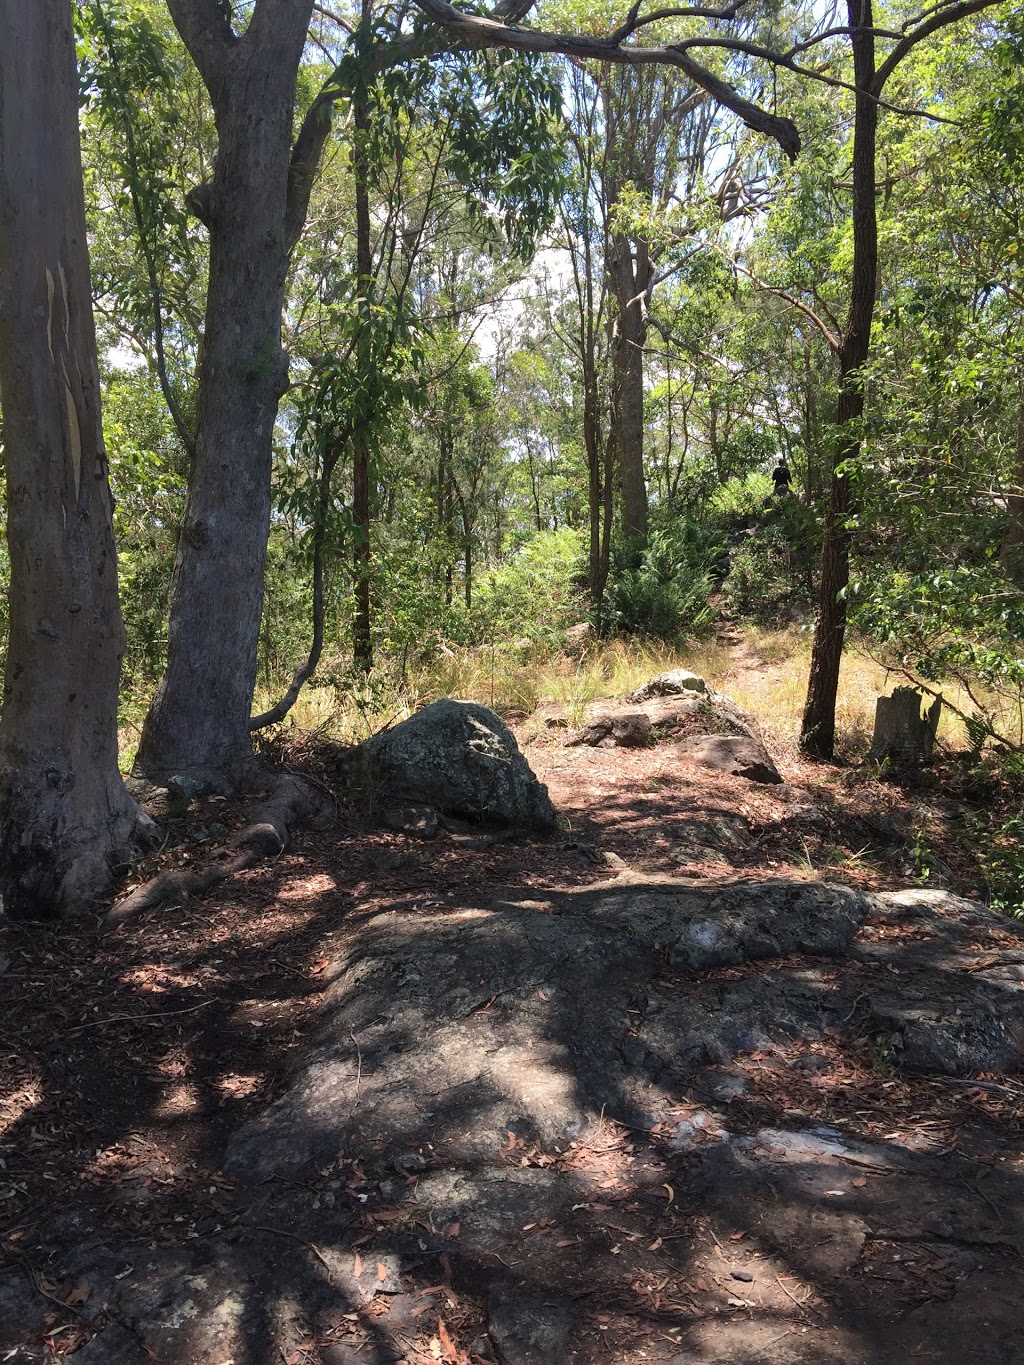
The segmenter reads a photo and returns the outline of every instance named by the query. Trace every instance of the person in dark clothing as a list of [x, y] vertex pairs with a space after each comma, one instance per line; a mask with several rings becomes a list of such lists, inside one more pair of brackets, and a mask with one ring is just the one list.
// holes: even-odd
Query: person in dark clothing
[[773, 496], [780, 497], [790, 492], [791, 475], [788, 467], [784, 459], [780, 459], [772, 472], [773, 488]]

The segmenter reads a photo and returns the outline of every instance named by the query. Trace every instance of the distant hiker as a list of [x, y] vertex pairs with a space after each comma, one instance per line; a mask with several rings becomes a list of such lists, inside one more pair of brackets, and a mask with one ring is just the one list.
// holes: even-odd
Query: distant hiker
[[780, 459], [772, 472], [773, 488], [773, 496], [780, 497], [790, 492], [791, 475], [788, 467], [784, 459]]

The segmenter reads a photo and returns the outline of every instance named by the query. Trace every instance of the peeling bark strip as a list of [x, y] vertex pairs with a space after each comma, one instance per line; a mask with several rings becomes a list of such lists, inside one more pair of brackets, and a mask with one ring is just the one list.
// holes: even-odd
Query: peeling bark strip
[[76, 399], [72, 389], [66, 357], [72, 356], [79, 390], [81, 390], [81, 372], [70, 335], [70, 311], [67, 278], [63, 263], [57, 262], [61, 287], [62, 333], [58, 336], [56, 356], [54, 348], [54, 335], [55, 287], [53, 274], [48, 266], [45, 271], [47, 284], [47, 343], [51, 361], [55, 369], [59, 366], [59, 377], [63, 384], [67, 414], [67, 447], [74, 478], [76, 505], [80, 494], [81, 481], [82, 439]]
[[127, 795], [117, 767], [117, 695], [123, 644], [109, 488], [102, 436], [78, 127], [78, 88], [70, 0], [0, 0], [0, 383], [8, 490], [7, 536], [11, 562], [10, 631], [0, 735], [0, 893], [11, 918], [38, 919], [89, 906], [152, 833], [152, 824]]
[[290, 834], [296, 824], [318, 813], [324, 803], [323, 798], [311, 784], [298, 777], [289, 775], [280, 779], [266, 801], [254, 809], [249, 823], [230, 841], [229, 852], [221, 861], [209, 863], [200, 869], [178, 870], [158, 875], [113, 906], [104, 919], [101, 929], [104, 933], [117, 929], [146, 912], [172, 902], [193, 898], [203, 894], [236, 873], [247, 869], [266, 859], [279, 856], [287, 847]]

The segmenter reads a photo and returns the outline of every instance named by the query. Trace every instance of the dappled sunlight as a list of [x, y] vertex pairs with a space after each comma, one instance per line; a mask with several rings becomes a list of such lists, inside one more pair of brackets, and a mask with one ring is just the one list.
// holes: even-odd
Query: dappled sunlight
[[318, 874], [310, 878], [299, 877], [283, 883], [278, 889], [276, 896], [277, 901], [304, 900], [312, 895], [318, 895], [337, 890], [337, 884], [333, 877], [322, 874]]
[[[23, 1081], [0, 1094], [0, 1138], [4, 1137], [19, 1125], [30, 1120], [32, 1114], [43, 1102], [45, 1091], [41, 1078]], [[4, 1198], [13, 1197], [14, 1186], [5, 1193]]]

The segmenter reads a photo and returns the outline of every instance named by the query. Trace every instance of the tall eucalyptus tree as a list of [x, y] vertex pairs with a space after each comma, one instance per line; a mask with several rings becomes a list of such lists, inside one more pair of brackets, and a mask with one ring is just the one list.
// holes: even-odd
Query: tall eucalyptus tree
[[11, 561], [10, 626], [0, 736], [0, 892], [8, 916], [33, 919], [86, 906], [105, 890], [153, 828], [125, 790], [118, 768], [117, 701], [124, 635], [119, 604], [111, 502], [102, 432], [78, 124], [78, 84], [70, 0], [1, 0], [0, 10], [0, 368], [8, 506], [7, 535]]
[[[288, 381], [288, 359], [281, 346], [281, 318], [289, 256], [303, 229], [312, 181], [330, 130], [332, 110], [351, 89], [351, 54], [344, 56], [293, 132], [297, 79], [314, 0], [255, 0], [241, 21], [219, 0], [167, 0], [172, 18], [204, 81], [213, 107], [219, 144], [213, 178], [193, 191], [188, 202], [210, 232], [210, 270], [190, 486], [172, 585], [167, 667], [145, 724], [136, 766], [151, 777], [187, 770], [217, 782], [237, 777], [247, 764], [269, 513], [273, 422]], [[355, 57], [375, 69], [430, 58], [453, 49], [505, 48], [535, 54], [556, 52], [623, 65], [668, 65], [681, 69], [692, 82], [795, 153], [800, 141], [791, 122], [758, 108], [698, 62], [686, 45], [645, 47], [634, 39], [640, 27], [636, 11], [604, 38], [550, 33], [498, 18], [466, 14], [439, 0], [420, 0], [415, 16], [371, 20], [371, 43]], [[729, 20], [739, 6], [712, 11], [700, 4], [679, 12]], [[528, 158], [533, 149], [512, 147]]]

